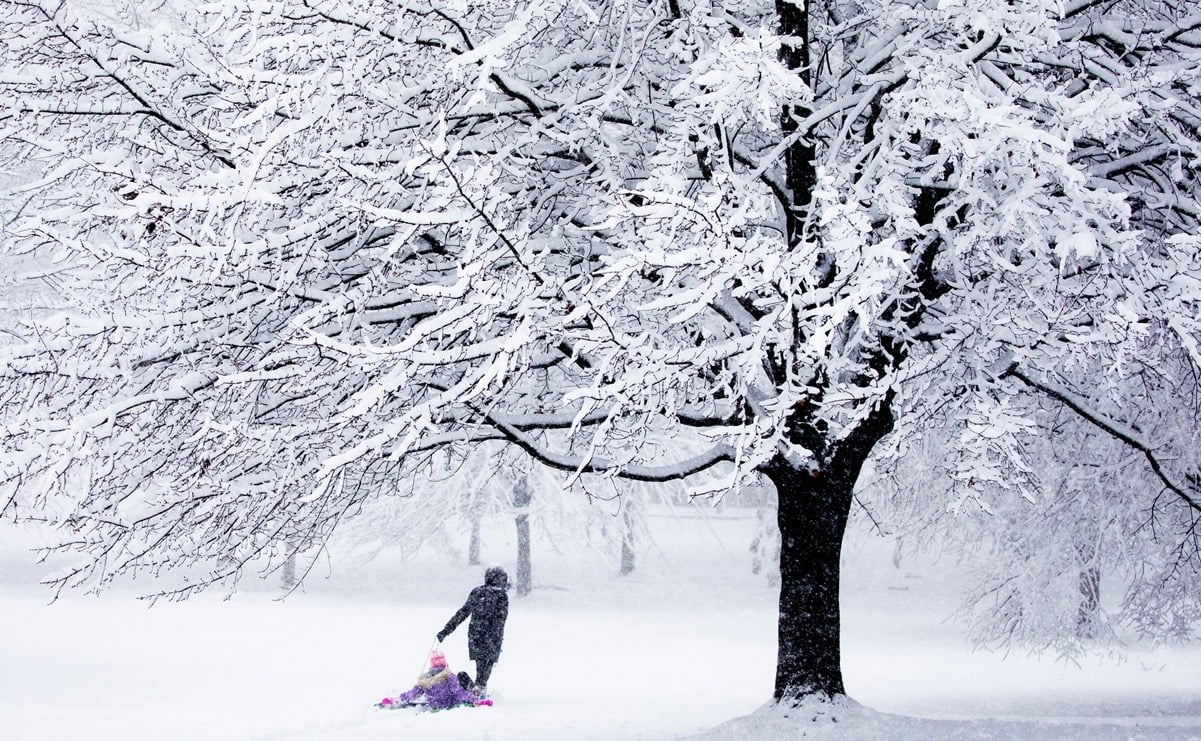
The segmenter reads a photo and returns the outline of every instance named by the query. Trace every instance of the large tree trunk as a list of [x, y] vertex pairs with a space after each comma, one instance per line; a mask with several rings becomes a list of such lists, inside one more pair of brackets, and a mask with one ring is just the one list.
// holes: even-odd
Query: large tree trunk
[[798, 470], [780, 457], [766, 472], [778, 489], [778, 520], [781, 538], [777, 674], [774, 695], [777, 701], [818, 693], [829, 696], [846, 693], [841, 672], [839, 583], [840, 579], [840, 553], [850, 508], [851, 490], [841, 479], [824, 477], [819, 471]]
[[823, 457], [826, 465], [798, 466], [779, 453], [762, 469], [776, 487], [778, 498], [778, 519], [781, 541], [777, 671], [774, 696], [778, 702], [795, 702], [808, 695], [832, 696], [846, 694], [841, 671], [840, 612], [839, 588], [841, 547], [849, 516], [854, 487], [862, 466], [876, 443], [893, 428], [890, 397], [828, 455]]

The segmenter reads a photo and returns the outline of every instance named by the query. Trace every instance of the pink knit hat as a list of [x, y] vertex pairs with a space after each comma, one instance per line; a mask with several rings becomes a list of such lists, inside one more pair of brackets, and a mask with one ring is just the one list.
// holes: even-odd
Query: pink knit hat
[[446, 668], [447, 664], [445, 656], [442, 652], [436, 650], [431, 653], [429, 661], [431, 668], [442, 669]]

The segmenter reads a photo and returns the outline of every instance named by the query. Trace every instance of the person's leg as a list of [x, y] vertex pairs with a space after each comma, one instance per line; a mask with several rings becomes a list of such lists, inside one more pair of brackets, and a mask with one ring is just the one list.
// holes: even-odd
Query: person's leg
[[477, 668], [476, 687], [481, 693], [485, 691], [495, 662], [489, 661], [477, 660], [476, 663]]

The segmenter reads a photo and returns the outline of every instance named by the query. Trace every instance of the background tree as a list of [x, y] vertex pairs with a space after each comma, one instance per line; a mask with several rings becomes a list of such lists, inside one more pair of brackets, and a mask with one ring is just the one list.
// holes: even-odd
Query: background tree
[[529, 507], [533, 497], [533, 491], [526, 476], [518, 476], [512, 488], [512, 501], [517, 537], [517, 559], [515, 589], [518, 596], [527, 596], [532, 590], [532, 570], [530, 548], [531, 543], [529, 519]]
[[[517, 457], [497, 442], [441, 449], [404, 480], [378, 482], [379, 492], [348, 512], [338, 529], [339, 548], [347, 561], [356, 564], [388, 554], [409, 562], [423, 552], [436, 554], [448, 561], [482, 566], [485, 551], [488, 565], [501, 565], [513, 572], [513, 584], [523, 596], [533, 589], [532, 545], [537, 538], [558, 552], [562, 539], [588, 544], [602, 563], [620, 565], [635, 558], [627, 532], [644, 530], [642, 500], [650, 494], [637, 485], [615, 479], [583, 475], [571, 490], [563, 492], [560, 472], [531, 464], [526, 456]], [[292, 554], [280, 567], [286, 580], [289, 563], [299, 561], [305, 571], [327, 560], [325, 549]], [[481, 527], [486, 521], [504, 521], [516, 537], [485, 543]], [[272, 570], [276, 565], [261, 561], [254, 564], [254, 570]], [[657, 485], [668, 493], [680, 487]]]
[[[871, 480], [857, 495], [888, 530], [906, 533], [903, 551], [933, 548], [967, 566], [977, 576], [962, 609], [971, 636], [982, 646], [999, 647], [1015, 644], [1046, 650], [1074, 659], [1093, 645], [1119, 645], [1134, 637], [1181, 638], [1201, 615], [1197, 592], [1189, 586], [1196, 576], [1196, 539], [1189, 517], [1166, 502], [1164, 489], [1140, 452], [1098, 430], [1058, 401], [1035, 395], [1011, 398], [1006, 420], [954, 421], [944, 417], [929, 420], [933, 433], [918, 440], [882, 446]], [[1166, 404], [1146, 406], [1132, 388], [1125, 417], [1149, 439], [1166, 441], [1193, 424], [1185, 396], [1159, 391], [1157, 396], [1177, 402], [1170, 413]], [[994, 434], [998, 422], [1047, 431], [1047, 441], [1033, 435], [1018, 437], [1016, 446]], [[961, 450], [992, 450], [993, 465]]]
[[635, 546], [637, 538], [637, 516], [634, 510], [639, 500], [634, 497], [628, 497], [622, 501], [619, 526], [620, 530], [620, 560], [619, 573], [623, 576], [633, 573], [637, 563]]
[[[357, 0], [114, 6], [5, 0], [0, 18], [4, 98], [0, 137], [5, 157], [54, 162], [5, 242], [6, 250], [51, 246], [71, 254], [83, 274], [76, 313], [38, 326], [38, 342], [4, 353], [2, 512], [51, 518], [65, 526], [64, 546], [89, 556], [57, 583], [100, 587], [120, 573], [194, 565], [201, 576], [165, 590], [178, 595], [236, 577], [250, 561], [319, 546], [350, 511], [421, 470], [435, 450], [502, 439], [573, 482], [587, 473], [658, 483], [709, 473], [698, 491], [726, 491], [761, 473], [776, 487], [782, 549], [777, 700], [841, 694], [838, 555], [859, 474], [881, 439], [920, 440], [934, 409], [985, 429], [991, 445], [958, 451], [984, 470], [1022, 473], [1014, 451], [1040, 420], [1006, 413], [1016, 397], [1033, 394], [1067, 405], [1086, 422], [1142, 452], [1166, 495], [1127, 503], [1165, 526], [1149, 537], [1187, 543], [1201, 509], [1192, 484], [1192, 427], [1171, 429], [1153, 445], [1113, 415], [1139, 375], [1090, 379], [1089, 395], [1072, 390], [1077, 367], [1124, 368], [1137, 357], [1148, 372], [1181, 353], [1197, 369], [1199, 79], [1201, 35], [1189, 2], [944, 1], [608, 3], [503, 0], [391, 3]], [[1163, 548], [1167, 560], [1195, 571], [1197, 553]], [[1173, 596], [1193, 600], [1196, 580], [1185, 580]]]

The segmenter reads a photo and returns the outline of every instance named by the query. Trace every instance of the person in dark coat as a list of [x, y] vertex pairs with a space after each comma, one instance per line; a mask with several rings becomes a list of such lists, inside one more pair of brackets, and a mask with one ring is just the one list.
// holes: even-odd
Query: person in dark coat
[[507, 573], [501, 567], [489, 567], [485, 573], [485, 583], [471, 591], [465, 604], [456, 612], [437, 636], [439, 643], [454, 631], [470, 615], [468, 632], [469, 658], [476, 662], [477, 674], [474, 687], [481, 696], [485, 693], [492, 670], [500, 655], [508, 612], [508, 598], [506, 592], [508, 585]]

